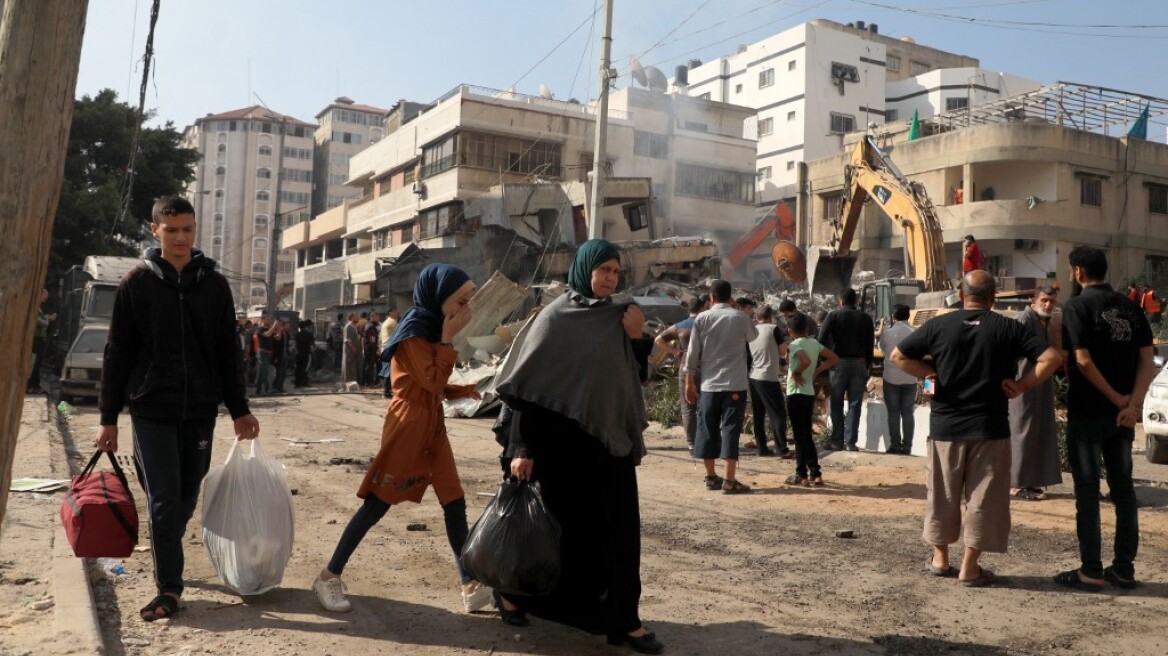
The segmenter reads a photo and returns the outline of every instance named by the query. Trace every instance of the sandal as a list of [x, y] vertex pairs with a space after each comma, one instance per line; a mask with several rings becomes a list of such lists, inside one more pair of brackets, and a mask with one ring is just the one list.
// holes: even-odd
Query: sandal
[[147, 605], [140, 610], [141, 619], [148, 622], [152, 622], [159, 619], [169, 618], [179, 611], [179, 601], [171, 595], [163, 593], [158, 595]]
[[925, 565], [928, 572], [934, 576], [941, 577], [953, 577], [957, 576], [959, 572], [958, 569], [950, 565], [943, 567], [938, 567], [933, 564], [931, 558], [926, 560]]
[[725, 481], [722, 477], [715, 475], [709, 475], [704, 478], [706, 489], [712, 491], [717, 490], [723, 487]]
[[1053, 581], [1060, 586], [1071, 588], [1086, 592], [1100, 592], [1103, 588], [1103, 584], [1084, 581], [1081, 577], [1079, 569], [1059, 573], [1053, 577]]
[[784, 484], [788, 485], [797, 486], [802, 486], [807, 484], [807, 477], [802, 477], [796, 474], [789, 476], [786, 480], [785, 478]]
[[1110, 566], [1104, 569], [1103, 577], [1105, 581], [1123, 589], [1133, 589], [1137, 587], [1139, 583], [1134, 578], [1130, 579], [1121, 577], [1115, 573], [1114, 568]]
[[981, 568], [978, 576], [972, 579], [959, 579], [962, 586], [969, 587], [980, 587], [994, 583], [997, 580], [995, 574], [991, 571], [982, 567]]
[[1011, 494], [1014, 498], [1023, 500], [1034, 501], [1044, 500], [1046, 498], [1044, 493], [1040, 490], [1037, 490], [1033, 488], [1020, 488]]
[[750, 487], [734, 479], [730, 479], [725, 481], [722, 487], [723, 494], [740, 494], [749, 493], [752, 491]]

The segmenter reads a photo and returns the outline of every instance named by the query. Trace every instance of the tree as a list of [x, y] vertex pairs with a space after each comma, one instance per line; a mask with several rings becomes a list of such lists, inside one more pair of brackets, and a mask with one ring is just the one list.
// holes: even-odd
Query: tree
[[0, 127], [0, 235], [0, 308], [0, 360], [8, 365], [0, 378], [0, 527], [3, 523], [11, 477], [12, 462], [20, 424], [34, 331], [30, 318], [36, 314], [51, 230], [50, 220], [56, 211], [71, 112], [69, 101], [75, 92], [88, 1], [0, 0]]
[[[158, 196], [182, 193], [195, 175], [194, 166], [199, 158], [198, 151], [181, 146], [181, 135], [169, 121], [161, 128], [141, 127], [134, 185], [127, 216], [121, 217], [123, 192], [134, 129], [137, 119], [136, 109], [118, 100], [115, 90], [106, 89], [91, 97], [87, 95], [75, 101], [63, 182], [53, 232], [48, 279], [50, 286], [71, 266], [81, 263], [87, 255], [138, 255], [138, 242], [147, 237], [152, 204]], [[143, 116], [143, 124], [153, 118], [153, 111]]]

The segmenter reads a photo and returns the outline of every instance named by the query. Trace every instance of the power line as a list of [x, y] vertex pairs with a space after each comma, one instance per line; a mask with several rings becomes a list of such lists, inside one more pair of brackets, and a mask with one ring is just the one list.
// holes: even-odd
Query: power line
[[1000, 19], [989, 19], [955, 15], [943, 13], [933, 10], [918, 9], [892, 6], [867, 0], [851, 0], [856, 3], [893, 11], [899, 11], [924, 16], [948, 18], [971, 22], [978, 22], [986, 24], [1024, 26], [1037, 27], [1063, 27], [1079, 29], [1168, 29], [1168, 25], [1162, 24], [1147, 25], [1143, 24], [1099, 24], [1077, 23], [1061, 23], [1034, 21], [1016, 21]]
[[543, 63], [577, 32], [592, 20], [599, 11], [598, 7], [592, 13], [538, 61], [524, 73], [515, 82], [512, 86], [517, 85], [533, 71]]
[[677, 25], [656, 42], [636, 55], [635, 55], [638, 60], [659, 46], [667, 39], [674, 34], [689, 21], [699, 12], [708, 5], [710, 0], [705, 0], [699, 5]]

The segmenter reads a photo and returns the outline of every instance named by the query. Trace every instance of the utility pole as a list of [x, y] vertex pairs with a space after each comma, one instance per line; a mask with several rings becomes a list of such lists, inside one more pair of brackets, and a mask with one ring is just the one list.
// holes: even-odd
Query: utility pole
[[603, 192], [606, 156], [607, 125], [608, 115], [608, 98], [610, 82], [615, 76], [610, 65], [611, 37], [613, 9], [613, 0], [605, 0], [605, 23], [602, 38], [599, 96], [597, 110], [593, 168], [593, 177], [588, 219], [589, 223], [589, 239], [603, 238], [603, 222], [601, 214], [605, 196]]
[[54, 218], [57, 210], [70, 129], [88, 0], [0, 0], [0, 127], [0, 226], [0, 306], [7, 310], [0, 315], [0, 361], [10, 364], [0, 376], [0, 527], [3, 523], [11, 479], [11, 472], [29, 372], [35, 322], [46, 271]]

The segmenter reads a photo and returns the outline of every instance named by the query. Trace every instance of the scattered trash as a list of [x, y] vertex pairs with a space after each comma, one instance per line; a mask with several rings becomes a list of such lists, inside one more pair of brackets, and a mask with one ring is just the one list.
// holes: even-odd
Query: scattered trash
[[39, 478], [18, 478], [13, 480], [10, 486], [10, 491], [15, 492], [51, 492], [67, 488], [69, 484], [70, 480], [63, 480]]
[[334, 457], [329, 460], [329, 465], [343, 465], [347, 464], [358, 465], [367, 465], [372, 463], [372, 457]]
[[72, 415], [76, 413], [76, 408], [72, 405], [65, 401], [61, 401], [58, 405], [57, 408], [60, 413], [64, 415]]
[[126, 574], [122, 563], [114, 559], [102, 557], [97, 559], [98, 566], [106, 573], [115, 576]]
[[837, 530], [834, 535], [838, 538], [850, 539], [854, 537], [854, 530]]
[[42, 611], [50, 609], [54, 606], [54, 601], [51, 599], [46, 599], [33, 602], [29, 604], [29, 608], [36, 611]]
[[298, 488], [291, 488], [290, 491], [290, 493], [294, 496], [298, 495]]
[[280, 439], [293, 445], [323, 444], [340, 443], [344, 441], [343, 439], [335, 437], [328, 437], [314, 440], [287, 438], [280, 438]]
[[427, 524], [419, 522], [413, 522], [407, 524], [406, 529], [408, 531], [427, 531]]

